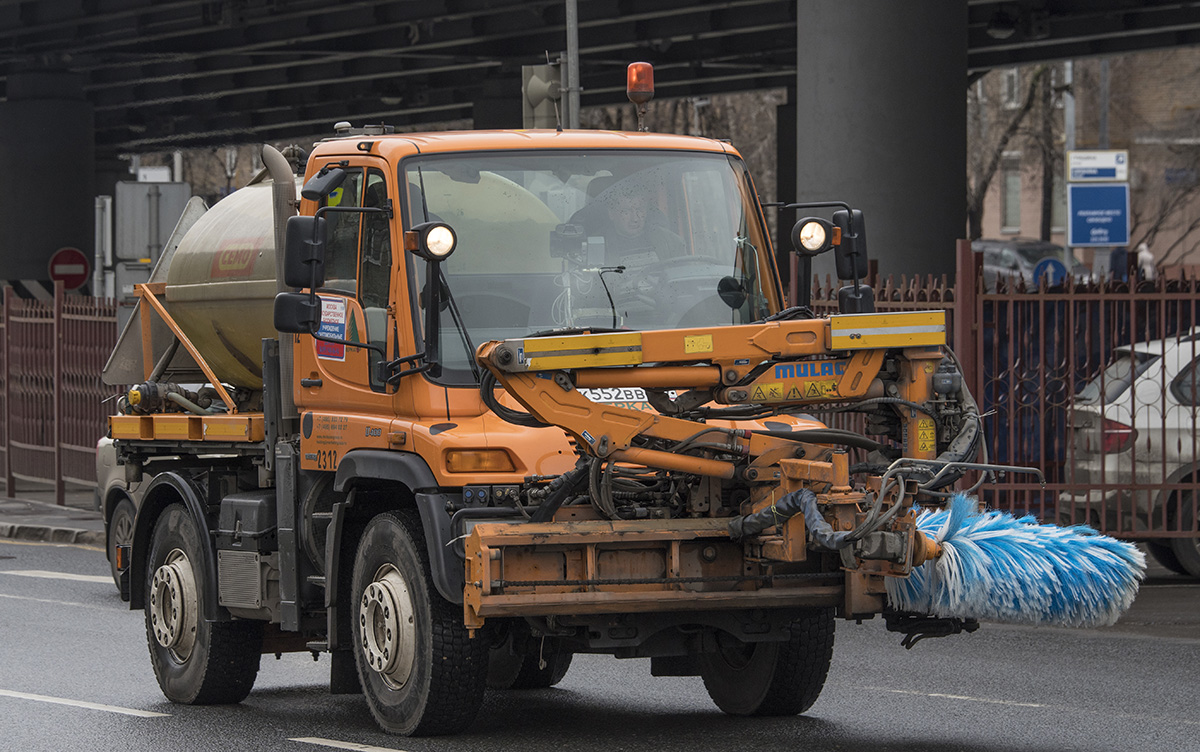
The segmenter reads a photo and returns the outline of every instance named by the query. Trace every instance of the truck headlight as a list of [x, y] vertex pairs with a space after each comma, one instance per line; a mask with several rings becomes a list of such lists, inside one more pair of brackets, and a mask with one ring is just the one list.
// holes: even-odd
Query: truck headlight
[[813, 256], [821, 254], [840, 242], [840, 229], [835, 227], [828, 220], [810, 217], [799, 220], [793, 227], [791, 238], [796, 251], [808, 256]]
[[455, 250], [457, 242], [456, 235], [450, 225], [440, 222], [427, 222], [415, 226], [405, 234], [405, 248], [430, 261], [440, 261], [445, 259]]

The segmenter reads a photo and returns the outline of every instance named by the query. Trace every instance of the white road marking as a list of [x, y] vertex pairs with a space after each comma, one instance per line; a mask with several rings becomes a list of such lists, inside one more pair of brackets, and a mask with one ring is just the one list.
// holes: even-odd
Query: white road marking
[[0, 689], [0, 696], [4, 696], [47, 703], [56, 704], [95, 710], [144, 718], [169, 717], [169, 714], [106, 705], [88, 702], [13, 691]]
[[37, 541], [28, 541], [9, 539], [0, 539], [0, 545], [32, 546], [49, 547], [61, 547], [82, 549], [92, 551], [104, 552], [105, 548], [101, 546], [75, 543], [64, 543]]
[[6, 594], [0, 594], [0, 598], [5, 598], [31, 601], [48, 604], [87, 608], [106, 611], [122, 610], [120, 611], [129, 610], [126, 608], [113, 608], [78, 602], [63, 601]]
[[6, 574], [30, 577], [50, 579], [58, 579], [71, 581], [101, 583], [112, 583], [112, 576], [88, 575], [81, 575], [69, 573], [38, 570], [0, 570], [0, 574]]
[[343, 741], [312, 737], [307, 737], [303, 738], [291, 738], [289, 741], [328, 747], [337, 749], [352, 750], [359, 752], [403, 752], [394, 748], [388, 748]]
[[[1066, 706], [1024, 702], [939, 693], [935, 693], [879, 687], [860, 687], [859, 689], [905, 695], [983, 703], [1010, 706], [1046, 709], [1077, 715], [1084, 713], [1096, 713], [1097, 711]], [[1110, 709], [1102, 711], [1106, 717], [1123, 718], [1145, 722], [1175, 725], [1200, 726], [1200, 720], [1195, 720], [1177, 717], [1165, 717], [1142, 714], [1119, 712]]]
[[910, 695], [933, 698], [958, 700], [1010, 706], [1037, 708], [1051, 708], [1055, 706], [1044, 704], [985, 698], [939, 693], [933, 693], [909, 690], [892, 689], [879, 687], [868, 687], [864, 689], [879, 691], [897, 694]]

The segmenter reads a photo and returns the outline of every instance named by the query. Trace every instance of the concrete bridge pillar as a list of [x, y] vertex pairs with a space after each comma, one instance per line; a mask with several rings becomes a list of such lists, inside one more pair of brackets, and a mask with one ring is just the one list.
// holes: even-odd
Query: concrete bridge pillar
[[89, 259], [93, 256], [94, 176], [94, 130], [92, 108], [83, 95], [82, 77], [63, 70], [33, 70], [9, 74], [7, 81], [7, 101], [0, 102], [0, 175], [4, 188], [0, 206], [0, 280], [15, 282], [20, 291], [30, 295], [49, 281], [49, 256], [62, 247], [79, 248]]
[[[954, 273], [956, 238], [965, 237], [967, 9], [962, 0], [907, 0], [898, 3], [875, 0], [803, 0], [797, 9], [796, 165], [797, 201], [840, 200], [864, 211], [869, 251], [883, 274]], [[814, 260], [814, 270], [821, 275], [834, 273], [831, 253]]]

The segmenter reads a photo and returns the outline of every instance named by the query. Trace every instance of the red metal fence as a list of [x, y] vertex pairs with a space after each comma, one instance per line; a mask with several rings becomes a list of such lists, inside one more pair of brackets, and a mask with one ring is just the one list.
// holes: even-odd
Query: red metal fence
[[[1196, 536], [1200, 490], [1200, 439], [1196, 431], [1200, 394], [1200, 281], [1184, 277], [1127, 282], [1107, 280], [1031, 289], [999, 282], [998, 289], [984, 289], [981, 260], [963, 240], [958, 247], [957, 279], [971, 282], [953, 287], [944, 279], [866, 279], [875, 288], [879, 312], [941, 307], [947, 311], [948, 335], [984, 417], [987, 457], [993, 463], [1041, 468], [1046, 478], [1044, 487], [1034, 476], [1013, 474], [988, 480], [977, 492], [989, 506], [1062, 524], [1084, 523], [1121, 538], [1156, 540]], [[837, 311], [837, 290], [830, 280], [813, 287], [813, 310], [826, 315]], [[862, 421], [835, 414], [829, 423], [860, 430]]]
[[[1083, 522], [1120, 537], [1154, 540], [1196, 536], [1200, 490], [1200, 440], [1196, 432], [1200, 392], [1200, 281], [1182, 278], [1129, 283], [1110, 282], [1045, 289], [984, 289], [979, 260], [964, 241], [958, 246], [958, 279], [973, 282], [955, 287], [942, 278], [870, 279], [880, 311], [946, 309], [949, 335], [983, 415], [988, 459], [997, 463], [1038, 467], [1046, 474], [1045, 487], [1031, 477], [1011, 475], [984, 484], [978, 491], [988, 505], [1060, 523]], [[0, 444], [9, 496], [14, 494], [17, 481], [52, 484], [61, 503], [65, 483], [94, 487], [94, 442], [103, 432], [116, 390], [100, 383], [99, 375], [116, 339], [116, 308], [113, 302], [62, 294], [58, 289], [53, 304], [21, 299], [5, 290], [0, 355]], [[814, 284], [813, 307], [818, 313], [836, 312], [837, 289], [828, 281]], [[831, 425], [862, 429], [861, 419], [821, 413]]]
[[7, 495], [14, 497], [17, 481], [54, 485], [57, 504], [62, 504], [66, 483], [95, 487], [95, 442], [104, 432], [110, 404], [106, 400], [116, 392], [100, 382], [100, 373], [116, 341], [116, 304], [112, 301], [65, 294], [57, 284], [53, 302], [44, 302], [19, 298], [10, 287], [5, 289], [3, 307], [3, 361], [0, 365], [2, 424], [0, 431]]

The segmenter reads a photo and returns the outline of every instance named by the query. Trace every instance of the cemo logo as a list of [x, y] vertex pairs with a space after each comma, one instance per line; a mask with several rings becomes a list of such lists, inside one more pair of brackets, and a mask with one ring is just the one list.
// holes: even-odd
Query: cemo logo
[[258, 249], [251, 245], [244, 245], [237, 243], [232, 243], [217, 252], [213, 260], [210, 272], [212, 278], [244, 277], [249, 275], [253, 272], [254, 264], [258, 254]]
[[776, 364], [773, 378], [779, 379], [790, 378], [801, 378], [842, 375], [846, 367], [846, 361], [814, 361], [791, 364]]

